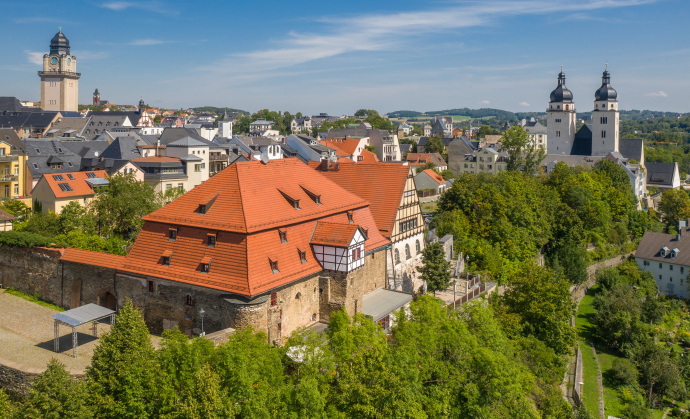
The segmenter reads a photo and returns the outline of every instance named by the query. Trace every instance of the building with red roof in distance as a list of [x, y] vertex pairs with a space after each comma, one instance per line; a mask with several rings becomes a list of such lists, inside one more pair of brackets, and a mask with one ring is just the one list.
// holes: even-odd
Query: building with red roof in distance
[[95, 171], [75, 172], [69, 172], [54, 174], [43, 174], [32, 191], [32, 196], [35, 202], [40, 203], [43, 212], [52, 212], [59, 214], [66, 205], [74, 201], [84, 206], [90, 202], [98, 192], [98, 189], [109, 184], [109, 177], [106, 171], [102, 170], [93, 170]]
[[387, 271], [389, 287], [411, 293], [417, 291], [422, 284], [416, 268], [421, 266], [421, 254], [424, 247], [424, 224], [413, 177], [413, 169], [410, 165], [401, 163], [378, 163], [370, 164], [363, 162], [352, 164], [332, 163], [324, 162], [308, 162], [310, 166], [346, 190], [365, 199], [370, 202], [371, 212], [382, 235], [391, 241], [392, 245], [387, 254]]
[[[67, 265], [86, 265], [113, 273], [101, 274], [103, 285], [89, 284], [89, 292], [81, 291], [80, 302], [103, 302], [109, 298], [121, 305], [129, 297], [141, 309], [150, 328], [155, 331], [176, 326], [188, 333], [200, 332], [200, 309], [204, 310], [206, 332], [250, 326], [268, 334], [269, 341], [280, 343], [296, 329], [328, 320], [332, 311], [344, 309], [351, 315], [369, 309], [375, 320], [385, 320], [389, 313], [410, 301], [410, 294], [386, 290], [386, 250], [391, 242], [379, 231], [369, 201], [348, 191], [296, 159], [284, 159], [267, 162], [250, 161], [233, 164], [173, 202], [144, 217], [145, 224], [127, 257], [107, 255], [69, 248], [60, 259]], [[78, 278], [66, 268], [65, 287]], [[376, 290], [374, 300], [366, 296]]]

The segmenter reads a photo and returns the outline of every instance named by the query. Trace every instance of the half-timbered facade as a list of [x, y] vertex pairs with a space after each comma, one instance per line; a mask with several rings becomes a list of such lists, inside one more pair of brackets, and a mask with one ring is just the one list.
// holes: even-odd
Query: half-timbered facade
[[421, 265], [421, 254], [424, 248], [424, 225], [415, 184], [413, 170], [407, 163], [376, 163], [372, 164], [362, 163], [341, 163], [336, 165], [310, 161], [311, 166], [345, 189], [368, 200], [378, 228], [381, 234], [392, 242], [387, 252], [387, 272], [390, 288], [411, 292], [417, 291], [422, 284], [416, 269]]

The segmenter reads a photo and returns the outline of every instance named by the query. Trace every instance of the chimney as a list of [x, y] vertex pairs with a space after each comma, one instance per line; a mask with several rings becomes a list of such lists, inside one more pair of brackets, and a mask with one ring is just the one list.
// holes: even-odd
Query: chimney
[[324, 172], [328, 172], [330, 168], [330, 159], [326, 158], [322, 158], [321, 163], [321, 170]]
[[686, 229], [688, 225], [688, 221], [686, 220], [681, 220], [680, 222], [679, 220], [677, 239], [678, 242]]

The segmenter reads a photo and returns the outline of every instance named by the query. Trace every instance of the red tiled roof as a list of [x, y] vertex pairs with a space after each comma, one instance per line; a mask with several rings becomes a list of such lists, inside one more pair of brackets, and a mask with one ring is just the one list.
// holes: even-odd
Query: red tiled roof
[[[264, 164], [258, 161], [237, 162], [171, 203], [145, 217], [146, 222], [121, 269], [129, 272], [154, 276], [249, 296], [257, 295], [299, 279], [319, 272], [322, 268], [311, 252], [310, 240], [318, 222], [348, 224], [347, 211], [353, 211], [353, 224], [371, 232], [365, 243], [365, 251], [376, 249], [389, 243], [376, 229], [374, 219], [365, 200], [346, 191], [296, 159], [280, 159]], [[161, 252], [164, 248], [172, 251], [169, 265], [161, 265]], [[214, 260], [208, 273], [201, 273], [201, 260]], [[208, 202], [212, 196], [216, 197], [203, 214], [199, 212], [199, 202]], [[299, 209], [295, 209], [283, 193], [299, 201]], [[208, 246], [208, 234], [216, 234], [216, 246]], [[169, 230], [172, 226], [178, 230], [174, 241], [169, 240]], [[278, 263], [278, 272], [274, 273], [268, 258]], [[307, 251], [307, 261], [302, 263], [299, 250]], [[282, 241], [278, 230], [286, 232], [287, 243]], [[306, 192], [319, 197], [320, 206]]]
[[113, 269], [117, 269], [121, 267], [125, 261], [127, 257], [112, 254], [72, 248], [65, 248], [60, 260], [98, 266]]
[[440, 184], [442, 184], [446, 182], [446, 180], [440, 175], [433, 170], [431, 169], [427, 169], [422, 172], [426, 174], [430, 177], [430, 178]]
[[[106, 171], [102, 170], [94, 170], [92, 171], [56, 173], [52, 174], [44, 174], [43, 177], [56, 198], [62, 198], [93, 195], [95, 193], [92, 187], [85, 181], [89, 178], [87, 173], [95, 173], [95, 177], [98, 178], [108, 179], [109, 177]], [[63, 190], [60, 186], [60, 184], [65, 184], [69, 185], [68, 190]], [[69, 178], [71, 174], [73, 179]], [[61, 177], [62, 180], [57, 180]]]
[[364, 150], [361, 152], [362, 160], [357, 162], [359, 163], [376, 163], [380, 162], [380, 161], [376, 155], [372, 152], [368, 150]]
[[357, 148], [361, 142], [361, 138], [348, 138], [344, 139], [336, 138], [330, 138], [319, 142], [323, 145], [342, 150], [345, 154], [349, 155], [353, 155], [357, 152]]
[[433, 163], [437, 166], [446, 166], [447, 164], [443, 158], [439, 153], [408, 153], [406, 159], [409, 162], [414, 165], [421, 165], [429, 163]]
[[351, 242], [354, 235], [358, 228], [358, 226], [351, 224], [344, 224], [325, 222], [318, 222], [311, 240], [311, 244], [316, 244], [340, 247], [347, 247]]
[[378, 228], [384, 236], [389, 238], [392, 232], [398, 208], [402, 199], [406, 181], [411, 167], [398, 163], [382, 163], [368, 164], [361, 162], [354, 165], [339, 165], [336, 170], [321, 171], [321, 162], [309, 162], [309, 166], [315, 169], [345, 189], [368, 200], [370, 205], [371, 212], [375, 219]]

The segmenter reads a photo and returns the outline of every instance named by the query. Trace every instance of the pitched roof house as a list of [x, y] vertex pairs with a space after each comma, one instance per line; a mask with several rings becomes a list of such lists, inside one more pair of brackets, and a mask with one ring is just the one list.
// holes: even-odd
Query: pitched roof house
[[[296, 159], [284, 159], [267, 162], [251, 161], [235, 163], [168, 205], [144, 217], [145, 223], [129, 255], [112, 264], [111, 258], [102, 262], [118, 271], [123, 281], [148, 281], [151, 295], [138, 296], [141, 306], [155, 305], [157, 315], [146, 318], [153, 330], [180, 325], [184, 331], [195, 313], [189, 308], [202, 303], [206, 309], [205, 323], [209, 331], [250, 325], [268, 333], [270, 341], [278, 342], [297, 328], [327, 319], [332, 311], [343, 307], [350, 313], [361, 312], [367, 293], [385, 286], [385, 249], [390, 242], [378, 232], [368, 201], [345, 190]], [[99, 265], [99, 259], [91, 253], [69, 251], [62, 257], [64, 261]], [[180, 295], [180, 299], [166, 300], [159, 292], [168, 295]], [[114, 291], [123, 299], [129, 289]]]
[[652, 232], [645, 232], [635, 253], [634, 257], [640, 269], [652, 274], [660, 292], [686, 299], [690, 297], [687, 280], [690, 272], [690, 230], [688, 226], [688, 221], [680, 221], [677, 235]]
[[387, 257], [387, 272], [391, 287], [408, 292], [415, 292], [421, 284], [416, 269], [421, 263], [421, 253], [424, 247], [423, 233], [424, 225], [413, 178], [413, 170], [409, 165], [400, 163], [381, 163], [331, 164], [325, 162], [310, 162], [309, 166], [313, 168], [348, 191], [369, 201], [372, 214], [381, 234], [392, 242], [392, 247]]
[[57, 174], [46, 174], [41, 177], [32, 192], [33, 199], [41, 204], [42, 211], [46, 212], [50, 211], [59, 214], [66, 205], [73, 201], [77, 202], [81, 205], [86, 205], [94, 198], [100, 188], [108, 185], [108, 174], [103, 170], [83, 172], [69, 172]]

